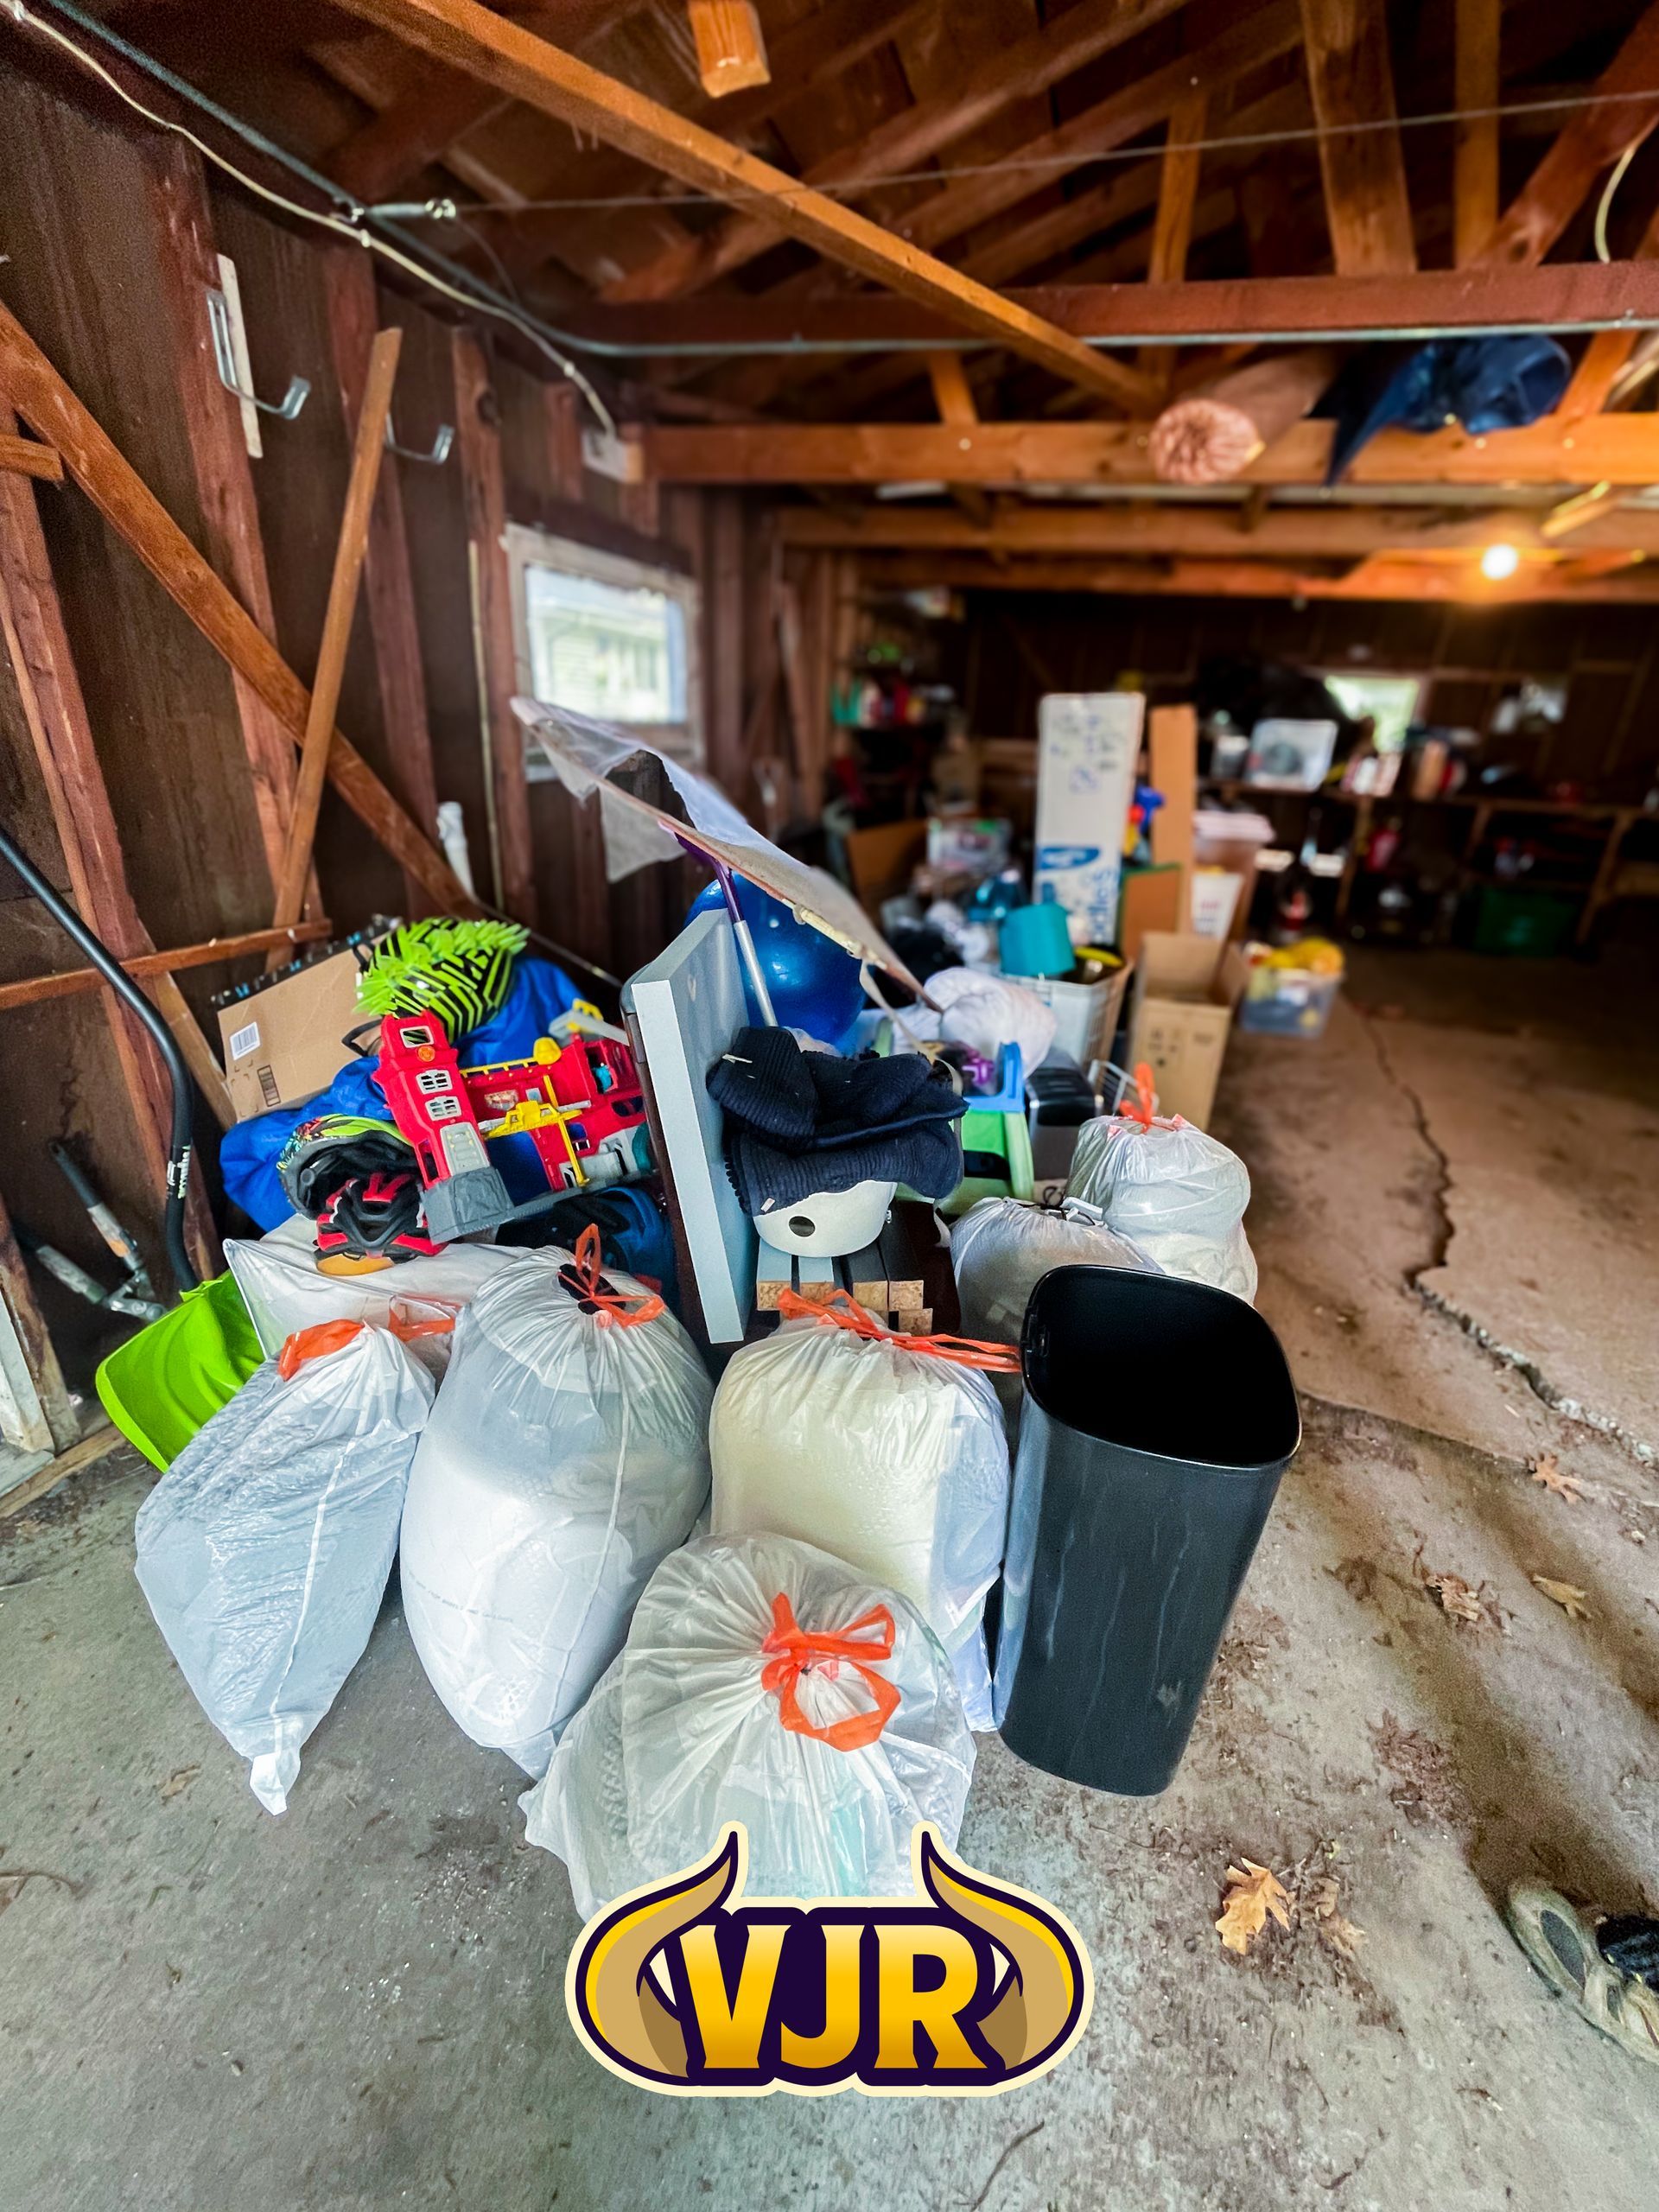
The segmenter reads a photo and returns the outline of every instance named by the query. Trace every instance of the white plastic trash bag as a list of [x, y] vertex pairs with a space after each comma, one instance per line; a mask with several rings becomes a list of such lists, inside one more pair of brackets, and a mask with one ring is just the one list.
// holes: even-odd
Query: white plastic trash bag
[[1107, 1226], [1099, 1208], [1069, 1198], [1056, 1210], [1011, 1198], [994, 1198], [978, 1201], [953, 1225], [950, 1250], [960, 1300], [963, 1332], [966, 1336], [1019, 1345], [1030, 1294], [1044, 1274], [1063, 1265], [1088, 1264], [1159, 1274], [1165, 1270], [1131, 1238]]
[[[298, 1214], [260, 1239], [226, 1241], [225, 1255], [266, 1355], [276, 1357], [290, 1334], [334, 1319], [356, 1319], [385, 1328], [394, 1299], [424, 1308], [439, 1306], [457, 1313], [489, 1280], [524, 1256], [522, 1249], [456, 1243], [431, 1256], [418, 1256], [365, 1275], [340, 1276], [321, 1274], [315, 1265], [315, 1224]], [[416, 1357], [441, 1377], [453, 1340], [446, 1332], [416, 1340]]]
[[951, 1655], [970, 1725], [993, 1726], [982, 1620], [983, 1598], [1001, 1568], [1010, 1469], [1001, 1409], [985, 1372], [953, 1352], [954, 1339], [893, 1337], [845, 1296], [811, 1309], [785, 1293], [793, 1315], [772, 1336], [740, 1351], [728, 1363], [715, 1395], [709, 1433], [713, 1477], [713, 1532], [725, 1537], [768, 1530], [818, 1546], [915, 1604]]
[[908, 1602], [818, 1549], [772, 1535], [742, 1538], [701, 1537], [663, 1562], [639, 1604], [626, 1643], [561, 1741], [543, 1781], [522, 1798], [529, 1840], [563, 1859], [583, 1918], [627, 1891], [664, 1878], [706, 1857], [727, 1821], [743, 1821], [749, 1839], [749, 1897], [910, 1895], [912, 1831], [918, 1821], [935, 1821], [950, 1846], [958, 1836], [976, 1752], [945, 1654]]
[[1066, 1193], [1099, 1208], [1109, 1228], [1135, 1241], [1168, 1274], [1213, 1285], [1253, 1301], [1257, 1282], [1257, 1268], [1242, 1224], [1251, 1192], [1244, 1163], [1224, 1144], [1180, 1118], [1145, 1120], [1131, 1113], [1088, 1121], [1079, 1132]]
[[433, 1399], [434, 1382], [404, 1344], [383, 1330], [344, 1325], [287, 1375], [269, 1361], [200, 1430], [141, 1506], [136, 1523], [137, 1577], [164, 1638], [204, 1711], [237, 1752], [251, 1761], [251, 1787], [266, 1810], [281, 1815], [300, 1765], [300, 1751], [365, 1648], [390, 1575], [411, 1458]]
[[621, 1645], [634, 1603], [658, 1561], [688, 1535], [709, 1491], [708, 1421], [712, 1387], [690, 1338], [659, 1300], [629, 1275], [600, 1274], [598, 1231], [583, 1230], [580, 1261], [555, 1247], [526, 1255], [481, 1288], [457, 1325], [454, 1351], [412, 1471], [402, 1533], [401, 1572], [405, 1617], [427, 1675], [453, 1718], [475, 1742], [504, 1751], [534, 1777], [543, 1773], [557, 1735]]

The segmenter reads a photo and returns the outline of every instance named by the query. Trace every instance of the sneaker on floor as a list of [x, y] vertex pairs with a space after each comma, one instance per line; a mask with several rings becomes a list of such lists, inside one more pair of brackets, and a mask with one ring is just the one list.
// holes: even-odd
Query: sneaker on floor
[[1594, 2026], [1636, 2056], [1659, 2066], [1659, 1923], [1633, 1916], [1613, 1920], [1584, 1914], [1559, 1892], [1541, 1884], [1515, 1884], [1508, 1897], [1508, 1918], [1513, 1933], [1535, 1969]]

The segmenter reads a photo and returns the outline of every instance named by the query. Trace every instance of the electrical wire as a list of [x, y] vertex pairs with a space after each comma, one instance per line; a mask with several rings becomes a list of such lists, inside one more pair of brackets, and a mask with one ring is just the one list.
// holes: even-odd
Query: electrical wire
[[[824, 197], [855, 197], [894, 185], [944, 183], [988, 175], [1072, 173], [1096, 163], [1150, 162], [1160, 156], [1160, 146], [1136, 144], [1046, 156], [1010, 156], [994, 161], [873, 174], [815, 185], [806, 179], [790, 180], [785, 188], [766, 193], [767, 200], [812, 194]], [[1363, 120], [1342, 125], [1343, 137], [1378, 131], [1459, 124], [1482, 118], [1510, 118], [1654, 99], [1652, 90], [1557, 96], [1548, 99]], [[467, 211], [511, 219], [532, 213], [649, 209], [729, 204], [710, 194], [690, 190], [515, 200], [511, 206], [486, 202], [468, 206]], [[1317, 141], [1325, 134], [1316, 124], [1184, 141], [1182, 150], [1196, 154]], [[389, 203], [385, 210], [371, 202], [367, 213], [405, 209], [409, 203]], [[456, 205], [451, 201], [429, 203], [420, 213]]]
[[1607, 222], [1614, 196], [1638, 148], [1638, 142], [1628, 147], [1611, 172], [1599, 203], [1594, 221], [1593, 242], [1598, 258], [1605, 264], [1612, 259], [1607, 243]]
[[[308, 207], [252, 178], [185, 124], [154, 111], [125, 87], [96, 56], [22, 0], [3, 0], [14, 21], [49, 40], [98, 79], [130, 109], [157, 128], [184, 139], [208, 162], [267, 203], [361, 245], [466, 307], [507, 322], [542, 351], [580, 391], [609, 435], [617, 435], [616, 420], [586, 373], [550, 337], [547, 329], [518, 307], [491, 297], [486, 289], [459, 286], [406, 254], [387, 238], [359, 226], [370, 211], [325, 180], [315, 176], [270, 141], [260, 148], [329, 194], [351, 213], [332, 213]], [[94, 22], [90, 27], [126, 58], [174, 90], [216, 114], [217, 118], [251, 143], [257, 136], [238, 118], [207, 102], [194, 88], [104, 26]], [[62, 11], [80, 21], [79, 10], [65, 7]]]
[[184, 1232], [187, 1186], [193, 1147], [191, 1080], [175, 1038], [161, 1014], [102, 942], [28, 859], [6, 830], [0, 826], [0, 854], [34, 896], [71, 938], [147, 1029], [164, 1062], [171, 1091], [171, 1118], [163, 1230], [169, 1262], [181, 1294], [196, 1289], [200, 1280], [188, 1252]]
[[[177, 97], [334, 203], [340, 213], [326, 214], [261, 184], [183, 124], [156, 112], [130, 93], [96, 57], [22, 0], [0, 0], [13, 19], [52, 40], [155, 126], [183, 137], [219, 170], [283, 211], [365, 246], [461, 305], [503, 321], [536, 345], [582, 391], [606, 429], [614, 434], [614, 417], [570, 353], [622, 360], [840, 356], [970, 350], [983, 341], [969, 335], [920, 339], [867, 338], [618, 341], [569, 331], [525, 310], [516, 296], [507, 299], [404, 228], [402, 219], [460, 222], [482, 250], [487, 243], [467, 219], [498, 213], [637, 204], [629, 199], [531, 202], [512, 212], [472, 201], [462, 210], [452, 198], [367, 206], [68, 0], [51, 0], [55, 9]], [[1399, 119], [1401, 128], [1440, 124], [1484, 115], [1520, 115], [1651, 99], [1650, 92], [1572, 95], [1479, 110], [1437, 111]], [[1468, 334], [1464, 326], [1427, 326], [1324, 333], [1323, 337], [1427, 339]], [[1184, 333], [1185, 343], [1294, 342], [1306, 333]], [[1101, 348], [1170, 342], [1168, 333], [1112, 333], [1109, 337], [1084, 335], [1082, 342]], [[1316, 129], [1205, 140], [1207, 147], [1239, 146], [1319, 137]], [[905, 173], [929, 181], [1011, 166], [1001, 162]], [[1131, 148], [1067, 160], [1069, 168], [1096, 160], [1147, 158], [1148, 149]], [[839, 188], [849, 193], [901, 181], [896, 176], [844, 182]], [[1551, 328], [1592, 331], [1608, 323], [1577, 321]], [[1610, 181], [1603, 213], [1630, 157], [1628, 154]], [[1344, 130], [1395, 127], [1388, 119], [1344, 127]], [[1647, 327], [1641, 318], [1621, 318], [1616, 327]], [[643, 204], [666, 207], [675, 200], [652, 195]], [[1520, 323], [1482, 327], [1528, 329], [1539, 326]]]

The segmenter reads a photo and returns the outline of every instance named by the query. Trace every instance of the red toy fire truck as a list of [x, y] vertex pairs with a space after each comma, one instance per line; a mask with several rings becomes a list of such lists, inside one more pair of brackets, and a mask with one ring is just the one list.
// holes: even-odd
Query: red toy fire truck
[[553, 1192], [614, 1179], [650, 1166], [643, 1092], [633, 1055], [625, 1038], [593, 1012], [580, 1011], [561, 1020], [557, 1033], [539, 1039], [531, 1060], [463, 1070], [441, 1019], [431, 1013], [386, 1015], [382, 1021], [378, 1078], [397, 1128], [414, 1147], [424, 1187], [423, 1207], [428, 1234], [439, 1243], [497, 1225], [515, 1211], [501, 1176], [487, 1158], [486, 1140], [517, 1133], [530, 1135]]

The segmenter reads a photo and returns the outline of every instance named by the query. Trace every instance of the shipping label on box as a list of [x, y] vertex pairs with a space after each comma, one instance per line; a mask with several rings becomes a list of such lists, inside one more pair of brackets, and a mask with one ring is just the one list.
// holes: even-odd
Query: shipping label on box
[[1125, 830], [1133, 798], [1145, 708], [1144, 697], [1138, 693], [1046, 694], [1039, 709], [1038, 782], [1033, 897], [1055, 899], [1068, 912], [1073, 943], [1109, 945], [1116, 940]]

